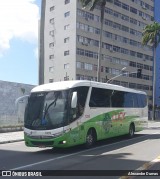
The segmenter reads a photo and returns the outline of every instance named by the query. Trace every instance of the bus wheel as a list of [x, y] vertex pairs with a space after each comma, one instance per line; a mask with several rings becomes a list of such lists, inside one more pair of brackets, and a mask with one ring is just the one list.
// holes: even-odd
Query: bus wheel
[[86, 136], [86, 141], [85, 146], [86, 148], [90, 148], [95, 144], [96, 140], [96, 131], [93, 129], [89, 129], [89, 130]]
[[133, 122], [131, 125], [130, 123], [129, 132], [129, 138], [132, 138], [134, 135], [135, 130]]

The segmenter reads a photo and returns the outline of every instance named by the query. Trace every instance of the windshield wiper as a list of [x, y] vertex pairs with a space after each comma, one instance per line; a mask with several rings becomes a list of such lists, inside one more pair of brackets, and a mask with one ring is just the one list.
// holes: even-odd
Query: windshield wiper
[[56, 102], [60, 94], [60, 92], [57, 92], [57, 94], [53, 102], [47, 107], [47, 103], [45, 106], [44, 113], [42, 120], [43, 122], [47, 122], [45, 120], [45, 117], [49, 109], [52, 105], [56, 105]]

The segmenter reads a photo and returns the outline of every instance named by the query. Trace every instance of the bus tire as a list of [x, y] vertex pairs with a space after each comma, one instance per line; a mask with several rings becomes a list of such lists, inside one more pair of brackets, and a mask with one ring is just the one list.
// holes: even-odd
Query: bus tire
[[133, 123], [131, 123], [129, 129], [129, 135], [128, 133], [129, 138], [133, 138], [135, 130], [135, 127]]
[[85, 146], [86, 148], [90, 148], [95, 144], [96, 140], [96, 132], [94, 128], [92, 128], [88, 130], [86, 137], [86, 141]]

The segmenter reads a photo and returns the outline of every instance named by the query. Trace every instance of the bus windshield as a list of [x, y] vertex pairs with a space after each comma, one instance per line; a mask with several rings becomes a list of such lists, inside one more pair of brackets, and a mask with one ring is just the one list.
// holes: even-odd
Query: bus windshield
[[28, 103], [26, 108], [25, 115], [24, 126], [29, 129], [36, 130], [48, 130], [58, 128], [67, 125], [68, 117], [68, 112], [67, 108], [68, 106], [67, 102], [68, 96], [68, 91], [66, 90], [64, 91], [56, 91], [46, 92], [32, 93], [28, 100]]

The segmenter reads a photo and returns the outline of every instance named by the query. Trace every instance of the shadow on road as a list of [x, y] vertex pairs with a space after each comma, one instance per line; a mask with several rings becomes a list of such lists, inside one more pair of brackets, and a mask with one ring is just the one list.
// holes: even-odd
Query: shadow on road
[[[70, 148], [66, 149], [40, 149], [34, 150], [30, 148], [25, 147], [24, 144], [20, 145], [21, 149], [17, 150], [10, 148], [6, 149], [0, 147], [0, 170], [7, 170], [23, 166], [23, 170], [52, 170], [54, 171], [59, 170], [63, 172], [63, 170], [83, 170], [81, 171], [88, 170], [94, 170], [92, 171], [101, 170], [115, 170], [115, 176], [116, 176], [116, 170], [135, 170], [135, 168], [138, 168], [148, 161], [146, 160], [139, 160], [131, 159], [134, 152], [122, 152], [124, 148], [128, 147], [132, 145], [137, 144], [137, 145], [142, 142], [147, 140], [160, 139], [160, 134], [151, 134], [153, 135], [145, 134], [135, 134], [134, 138], [130, 139], [129, 140], [127, 136], [123, 136], [109, 139], [100, 141], [91, 149], [85, 149], [83, 145]], [[80, 177], [76, 176], [76, 178], [86, 179], [93, 178], [99, 178], [98, 176], [91, 176], [93, 177], [85, 176]], [[69, 177], [63, 176], [52, 176], [52, 178], [75, 178], [74, 176], [67, 176]], [[109, 177], [104, 176], [100, 178], [119, 178], [119, 177], [109, 176]]]

